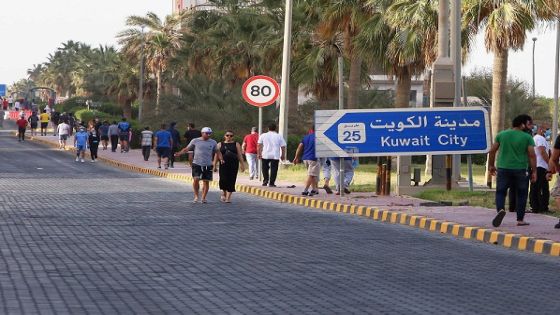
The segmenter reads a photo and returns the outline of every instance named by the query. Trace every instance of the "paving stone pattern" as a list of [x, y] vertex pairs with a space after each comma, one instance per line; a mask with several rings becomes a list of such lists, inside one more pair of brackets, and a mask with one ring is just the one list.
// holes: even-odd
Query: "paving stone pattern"
[[315, 211], [237, 194], [232, 205], [219, 204], [217, 192], [212, 192], [209, 205], [191, 204], [192, 196], [187, 185], [110, 168], [101, 164], [75, 163], [69, 154], [28, 143], [20, 143], [5, 134], [0, 137], [0, 313], [9, 314], [398, 314], [557, 314], [560, 309], [560, 262], [557, 258], [514, 251], [479, 243], [459, 240], [406, 227], [380, 223], [343, 214]]

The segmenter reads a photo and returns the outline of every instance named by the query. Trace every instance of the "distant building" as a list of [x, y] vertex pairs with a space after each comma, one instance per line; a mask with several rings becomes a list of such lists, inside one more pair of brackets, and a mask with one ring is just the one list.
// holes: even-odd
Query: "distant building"
[[185, 10], [202, 10], [209, 9], [211, 6], [209, 1], [207, 0], [173, 0], [173, 12], [174, 14], [179, 13]]
[[[411, 84], [411, 92], [409, 100], [409, 107], [424, 107], [429, 105], [428, 91], [426, 89], [426, 82], [424, 74], [419, 76], [413, 76]], [[379, 91], [383, 91], [389, 93], [393, 96], [396, 90], [396, 79], [390, 76], [385, 75], [380, 73], [374, 72], [374, 74], [370, 75], [371, 85], [371, 89], [375, 89]]]

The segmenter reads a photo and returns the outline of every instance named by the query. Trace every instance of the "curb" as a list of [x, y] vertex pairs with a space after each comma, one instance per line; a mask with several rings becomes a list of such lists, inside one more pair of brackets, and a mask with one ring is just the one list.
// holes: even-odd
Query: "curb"
[[[237, 184], [236, 191], [279, 202], [327, 211], [345, 213], [371, 219], [376, 221], [403, 225], [438, 233], [451, 235], [455, 237], [502, 246], [507, 248], [547, 255], [560, 257], [560, 242], [504, 232], [435, 219], [418, 215], [414, 215], [353, 204], [346, 204], [329, 201], [320, 200], [262, 189], [256, 187]], [[150, 169], [102, 157], [97, 158], [111, 166], [131, 171], [183, 182], [192, 182], [192, 177], [187, 175], [167, 172], [160, 170]], [[57, 148], [57, 145], [49, 141], [38, 138], [30, 138], [30, 140]], [[213, 181], [210, 186], [214, 188], [218, 187], [218, 183]], [[75, 152], [75, 148], [68, 148], [68, 152]]]

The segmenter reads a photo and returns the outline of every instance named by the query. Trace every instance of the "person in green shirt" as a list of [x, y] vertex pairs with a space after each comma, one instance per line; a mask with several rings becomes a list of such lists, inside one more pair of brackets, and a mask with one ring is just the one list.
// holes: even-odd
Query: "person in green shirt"
[[[492, 223], [495, 228], [500, 226], [506, 214], [505, 207], [505, 201], [508, 189], [515, 187], [516, 200], [517, 226], [524, 226], [529, 225], [524, 219], [528, 195], [529, 179], [528, 169], [530, 166], [531, 171], [530, 178], [531, 182], [535, 182], [537, 177], [536, 156], [534, 150], [535, 143], [532, 137], [526, 131], [532, 129], [532, 118], [527, 115], [519, 115], [513, 120], [511, 129], [500, 132], [497, 136], [489, 154], [489, 171], [493, 176], [497, 175], [496, 194], [496, 207], [498, 212]], [[497, 167], [495, 166], [496, 154], [498, 153]]]

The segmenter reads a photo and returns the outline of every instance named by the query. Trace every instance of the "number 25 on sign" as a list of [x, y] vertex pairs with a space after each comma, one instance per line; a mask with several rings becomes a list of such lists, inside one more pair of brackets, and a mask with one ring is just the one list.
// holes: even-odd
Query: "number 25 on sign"
[[245, 101], [254, 106], [261, 107], [269, 106], [275, 102], [278, 98], [280, 91], [278, 83], [273, 79], [267, 76], [254, 76], [247, 80], [244, 84], [242, 90], [242, 94]]

